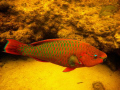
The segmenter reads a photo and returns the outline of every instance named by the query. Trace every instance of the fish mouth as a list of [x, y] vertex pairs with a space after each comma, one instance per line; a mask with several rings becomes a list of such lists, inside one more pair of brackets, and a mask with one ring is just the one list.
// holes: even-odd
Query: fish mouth
[[101, 59], [103, 59], [103, 63], [104, 62], [107, 60], [107, 56]]
[[107, 61], [107, 58], [105, 58], [104, 57], [103, 62]]

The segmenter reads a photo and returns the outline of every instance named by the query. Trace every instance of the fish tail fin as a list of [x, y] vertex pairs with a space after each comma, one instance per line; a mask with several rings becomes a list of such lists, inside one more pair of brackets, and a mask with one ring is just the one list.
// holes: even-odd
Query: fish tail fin
[[19, 50], [20, 47], [24, 45], [27, 45], [25, 44], [24, 44], [18, 41], [11, 39], [7, 39], [8, 41], [4, 48], [4, 52], [17, 55], [21, 55], [20, 51]]

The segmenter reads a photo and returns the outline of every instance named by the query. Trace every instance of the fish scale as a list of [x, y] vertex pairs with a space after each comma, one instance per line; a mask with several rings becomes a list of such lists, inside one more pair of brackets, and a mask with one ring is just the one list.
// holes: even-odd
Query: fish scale
[[[36, 52], [36, 48], [38, 48], [39, 53], [40, 53], [38, 57], [37, 55], [37, 57], [31, 54], [30, 55], [30, 56], [35, 57], [42, 60], [50, 61], [54, 63], [62, 63], [60, 64], [65, 65], [67, 61], [67, 56], [71, 56], [69, 55], [75, 52], [73, 47], [72, 49], [71, 46], [75, 46], [74, 45], [73, 41], [72, 43], [69, 41], [65, 41], [65, 43], [62, 41], [59, 42], [52, 42], [48, 44], [49, 43], [44, 43], [38, 46], [33, 46], [35, 47], [33, 51], [33, 49], [34, 48], [30, 47], [26, 49], [31, 49], [31, 53], [35, 53]], [[73, 50], [72, 51], [72, 52], [69, 51]], [[66, 59], [65, 56], [64, 55], [66, 55]], [[64, 58], [61, 57], [64, 56]], [[25, 48], [24, 50], [26, 50]], [[26, 53], [25, 55], [27, 55]]]
[[[38, 46], [34, 46], [34, 48], [30, 46], [31, 47], [23, 47], [24, 50], [21, 51], [24, 51], [29, 50], [30, 52], [28, 53], [24, 52], [23, 55], [27, 55], [30, 56], [35, 57], [38, 59], [49, 61], [53, 62], [54, 63], [58, 63], [64, 66], [67, 66], [65, 65], [69, 66], [69, 65], [65, 63], [69, 62], [67, 61], [70, 56], [70, 55], [75, 54], [75, 52], [78, 50], [74, 48], [77, 48], [78, 44], [77, 42], [73, 41], [55, 41], [57, 42], [44, 43]], [[33, 56], [33, 53], [37, 53], [36, 52], [36, 50], [39, 54], [37, 56], [34, 54]], [[83, 47], [79, 45], [81, 48]]]

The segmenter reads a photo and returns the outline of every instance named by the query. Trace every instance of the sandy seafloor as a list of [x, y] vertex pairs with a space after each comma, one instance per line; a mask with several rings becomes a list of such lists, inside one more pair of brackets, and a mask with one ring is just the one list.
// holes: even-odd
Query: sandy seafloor
[[[102, 64], [97, 65], [93, 67], [90, 67], [78, 68], [70, 72], [61, 72], [66, 68], [64, 67], [47, 62], [41, 62], [34, 60], [36, 59], [28, 58], [20, 58], [16, 59], [8, 57], [8, 58], [6, 57], [2, 59], [5, 63], [3, 67], [1, 69], [0, 88], [0, 90], [96, 90], [92, 88], [92, 83], [97, 82], [102, 82], [105, 88], [105, 90], [120, 90], [120, 72], [119, 70], [114, 72], [109, 69], [106, 65]], [[101, 88], [100, 90], [102, 90]]]

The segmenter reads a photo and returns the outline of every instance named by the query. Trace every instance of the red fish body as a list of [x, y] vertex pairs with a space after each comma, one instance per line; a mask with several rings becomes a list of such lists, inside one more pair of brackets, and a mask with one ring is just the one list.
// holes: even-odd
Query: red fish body
[[90, 44], [75, 40], [69, 39], [50, 39], [37, 42], [30, 44], [31, 45], [24, 44], [15, 40], [11, 39], [7, 39], [8, 41], [8, 42], [4, 48], [6, 53], [9, 53], [19, 55], [29, 56], [36, 59], [40, 61], [45, 61], [50, 62], [63, 66], [68, 67], [63, 71], [66, 72], [72, 70], [76, 68], [85, 66], [88, 67], [96, 65], [103, 62], [103, 60], [108, 56], [103, 52], [101, 51], [90, 45]]

